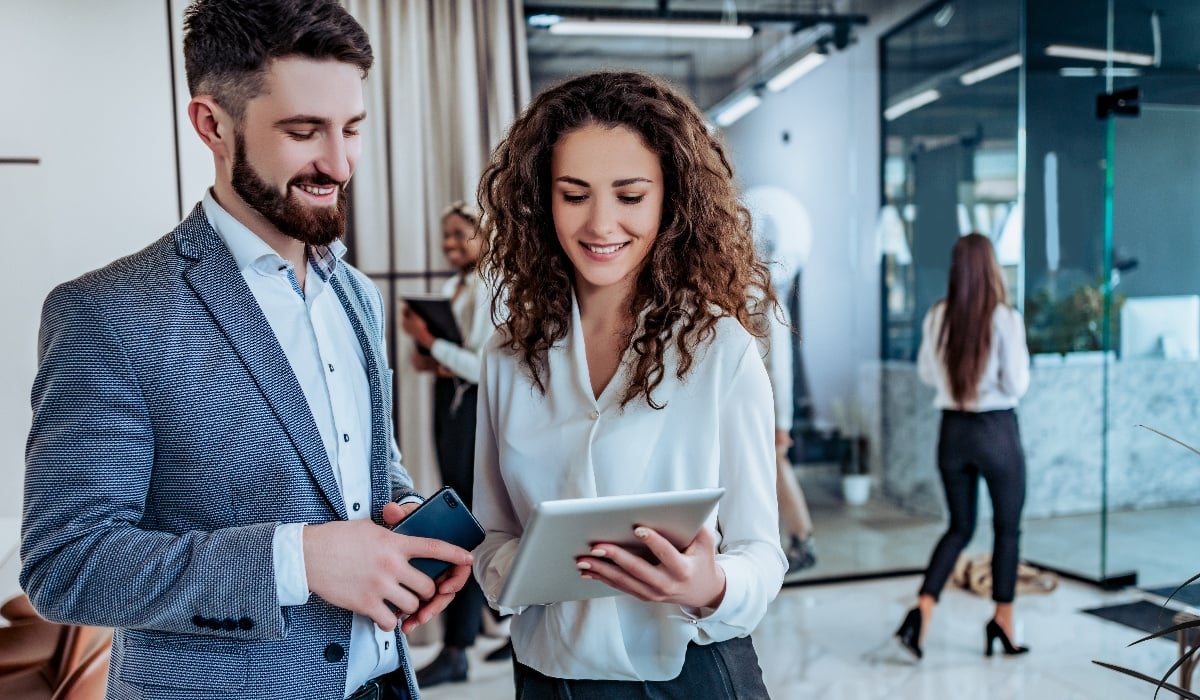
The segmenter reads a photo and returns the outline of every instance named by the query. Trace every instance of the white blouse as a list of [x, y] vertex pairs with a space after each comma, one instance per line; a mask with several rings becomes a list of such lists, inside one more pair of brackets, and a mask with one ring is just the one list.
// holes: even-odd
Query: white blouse
[[992, 338], [989, 356], [978, 385], [976, 402], [963, 407], [957, 406], [950, 391], [948, 376], [937, 348], [945, 305], [943, 301], [930, 308], [924, 320], [922, 341], [918, 354], [918, 374], [921, 381], [936, 388], [934, 403], [938, 409], [962, 410], [980, 412], [1014, 408], [1029, 386], [1029, 356], [1026, 342], [1024, 322], [1019, 312], [1005, 304], [997, 305], [992, 318]]
[[[459, 377], [473, 384], [478, 384], [482, 355], [488, 340], [494, 331], [491, 315], [491, 296], [487, 283], [477, 272], [456, 274], [443, 285], [441, 293], [452, 299], [451, 308], [463, 338], [462, 346], [441, 338], [436, 339], [430, 349], [431, 356], [441, 364]], [[465, 287], [457, 297], [453, 296], [461, 280]]]
[[673, 346], [664, 357], [668, 369], [653, 396], [665, 409], [653, 410], [642, 397], [620, 407], [631, 369], [632, 350], [597, 400], [591, 390], [577, 303], [573, 303], [571, 326], [567, 336], [548, 351], [547, 393], [542, 395], [497, 332], [485, 353], [478, 407], [474, 506], [487, 538], [474, 552], [476, 577], [494, 607], [535, 504], [546, 500], [718, 487], [727, 489], [707, 527], [718, 532], [718, 561], [727, 577], [726, 593], [718, 609], [685, 610], [678, 605], [647, 603], [626, 595], [516, 609], [510, 632], [517, 658], [547, 676], [576, 679], [667, 680], [679, 675], [689, 641], [705, 644], [751, 634], [780, 589], [787, 564], [779, 544], [775, 481], [772, 391], [756, 344], [735, 318], [721, 318], [708, 345], [698, 352], [690, 374], [681, 383], [670, 368], [678, 365]]

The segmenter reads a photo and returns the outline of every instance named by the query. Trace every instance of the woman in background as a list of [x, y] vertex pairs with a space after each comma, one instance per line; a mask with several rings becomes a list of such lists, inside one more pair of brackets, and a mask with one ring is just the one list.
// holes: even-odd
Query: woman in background
[[974, 232], [959, 239], [953, 248], [947, 297], [934, 305], [925, 316], [917, 370], [922, 381], [936, 388], [935, 405], [943, 411], [938, 444], [938, 467], [945, 491], [950, 518], [948, 530], [935, 547], [920, 590], [917, 607], [910, 610], [896, 634], [902, 645], [918, 659], [922, 658], [922, 641], [940, 594], [958, 558], [974, 533], [979, 476], [986, 480], [993, 507], [994, 542], [992, 560], [994, 615], [985, 628], [985, 654], [991, 656], [995, 639], [999, 639], [1006, 654], [1022, 654], [1029, 649], [1014, 642], [1013, 617], [1021, 515], [1025, 494], [1025, 463], [1014, 409], [1029, 384], [1029, 359], [1022, 316], [1008, 304], [1003, 278], [990, 239]]
[[[441, 293], [450, 299], [453, 314], [464, 341], [461, 346], [445, 339], [434, 337], [421, 317], [405, 308], [401, 326], [420, 350], [413, 351], [412, 362], [419, 371], [435, 372], [433, 425], [438, 465], [443, 484], [454, 489], [470, 508], [473, 490], [477, 395], [482, 351], [494, 330], [491, 318], [491, 297], [487, 284], [477, 270], [483, 242], [478, 231], [480, 218], [476, 209], [458, 201], [446, 208], [441, 217], [443, 254], [457, 273], [442, 286]], [[466, 681], [468, 671], [466, 649], [474, 644], [480, 626], [485, 603], [477, 582], [472, 577], [445, 610], [443, 616], [443, 649], [432, 662], [417, 672], [418, 686], [426, 688], [450, 681]]]
[[479, 187], [491, 249], [485, 259], [498, 278], [507, 316], [485, 354], [480, 393], [475, 512], [488, 535], [475, 552], [475, 573], [494, 607], [536, 503], [549, 500], [724, 487], [716, 512], [682, 552], [651, 528], [635, 527], [631, 533], [655, 555], [654, 563], [623, 547], [603, 542], [575, 562], [582, 576], [604, 582], [626, 595], [527, 607], [513, 611], [514, 678], [517, 698], [767, 698], [751, 635], [780, 588], [786, 564], [778, 537], [771, 388], [751, 330], [766, 331], [748, 307], [752, 294], [774, 307], [767, 268], [756, 256], [748, 213], [738, 202], [730, 162], [693, 104], [656, 78], [633, 72], [598, 72], [571, 79], [536, 97], [497, 149]]

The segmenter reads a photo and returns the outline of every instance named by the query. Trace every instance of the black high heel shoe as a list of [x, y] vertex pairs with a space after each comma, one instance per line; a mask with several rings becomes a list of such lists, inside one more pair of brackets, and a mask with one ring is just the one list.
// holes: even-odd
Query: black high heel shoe
[[995, 619], [991, 619], [987, 624], [985, 628], [986, 636], [985, 655], [989, 657], [993, 655], [993, 644], [994, 640], [999, 639], [1006, 655], [1017, 655], [1026, 653], [1030, 650], [1028, 646], [1016, 646], [1009, 638], [1002, 627], [997, 623]]
[[920, 644], [922, 624], [922, 616], [919, 608], [912, 608], [908, 612], [902, 623], [895, 634], [902, 646], [919, 661], [923, 655]]

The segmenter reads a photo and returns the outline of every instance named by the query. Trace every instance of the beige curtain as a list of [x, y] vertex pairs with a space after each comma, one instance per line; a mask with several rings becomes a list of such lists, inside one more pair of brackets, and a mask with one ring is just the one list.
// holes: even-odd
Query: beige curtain
[[529, 97], [524, 21], [521, 0], [342, 0], [369, 33], [377, 60], [366, 82], [367, 119], [363, 131], [363, 154], [352, 184], [355, 264], [375, 280], [388, 301], [390, 361], [396, 375], [395, 390], [398, 437], [405, 464], [423, 494], [441, 487], [432, 443], [432, 379], [413, 371], [409, 359], [414, 347], [399, 329], [400, 298], [405, 294], [436, 291], [449, 271], [440, 251], [440, 210], [456, 199], [474, 201], [479, 176], [490, 154]]

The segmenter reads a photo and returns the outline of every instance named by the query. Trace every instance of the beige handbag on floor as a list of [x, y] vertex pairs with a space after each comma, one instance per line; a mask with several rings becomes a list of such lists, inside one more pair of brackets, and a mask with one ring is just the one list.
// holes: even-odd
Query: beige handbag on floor
[[[960, 555], [951, 576], [951, 583], [981, 596], [990, 597], [992, 590], [991, 553], [986, 553]], [[1016, 591], [1017, 595], [1024, 595], [1036, 593], [1049, 593], [1059, 585], [1059, 578], [1057, 574], [1039, 569], [1021, 561], [1018, 565]]]

